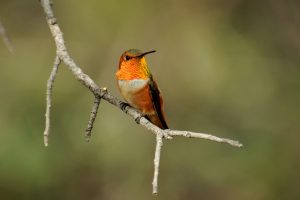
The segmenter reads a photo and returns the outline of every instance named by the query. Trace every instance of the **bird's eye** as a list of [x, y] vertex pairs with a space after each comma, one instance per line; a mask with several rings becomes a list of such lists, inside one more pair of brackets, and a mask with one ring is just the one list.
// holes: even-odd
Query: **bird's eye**
[[131, 57], [127, 55], [124, 57], [126, 61], [127, 61], [131, 59]]

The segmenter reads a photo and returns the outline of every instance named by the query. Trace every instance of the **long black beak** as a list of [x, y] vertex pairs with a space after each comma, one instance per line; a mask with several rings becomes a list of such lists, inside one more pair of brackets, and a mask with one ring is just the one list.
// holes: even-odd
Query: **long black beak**
[[148, 54], [156, 52], [156, 50], [150, 50], [152, 51], [145, 52], [137, 56], [138, 57], [142, 57]]

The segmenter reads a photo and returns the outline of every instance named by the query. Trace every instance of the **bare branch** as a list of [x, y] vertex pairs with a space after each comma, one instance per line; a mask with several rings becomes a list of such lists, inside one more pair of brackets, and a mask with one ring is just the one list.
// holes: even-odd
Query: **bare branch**
[[85, 136], [87, 141], [90, 141], [91, 135], [91, 130], [92, 132], [94, 122], [97, 116], [98, 109], [100, 104], [101, 98], [100, 96], [96, 95], [95, 94], [95, 99], [90, 116], [89, 123], [88, 121], [88, 126], [85, 131]]
[[8, 36], [4, 27], [1, 21], [1, 18], [0, 20], [0, 34], [2, 38], [4, 43], [8, 49], [11, 53], [14, 53], [14, 47]]
[[226, 143], [232, 146], [237, 147], [243, 147], [243, 145], [237, 141], [225, 138], [221, 138], [216, 136], [205, 133], [198, 133], [187, 131], [169, 130], [165, 130], [167, 131], [169, 135], [174, 136], [182, 136], [190, 138], [197, 138], [209, 140], [216, 142], [222, 143]]
[[[65, 45], [63, 35], [58, 25], [53, 13], [49, 0], [41, 0], [41, 4], [44, 10], [47, 20], [48, 25], [50, 29], [56, 45], [56, 51], [58, 59], [63, 61], [69, 69], [73, 74], [75, 78], [79, 81], [95, 95], [95, 99], [87, 129], [86, 130], [86, 135], [89, 140], [91, 132], [97, 113], [101, 98], [113, 105], [119, 108], [128, 115], [132, 117], [139, 124], [156, 135], [156, 146], [154, 162], [153, 192], [155, 194], [157, 193], [160, 156], [162, 145], [163, 145], [162, 138], [171, 139], [175, 136], [181, 136], [195, 138], [199, 138], [213, 141], [228, 144], [235, 147], [242, 147], [242, 144], [237, 141], [232, 140], [224, 138], [220, 138], [213, 135], [202, 133], [198, 133], [186, 131], [172, 130], [163, 130], [153, 124], [144, 117], [140, 112], [133, 108], [129, 106], [124, 106], [124, 102], [121, 101], [114, 96], [110, 94], [107, 90], [99, 87], [87, 74], [83, 73], [81, 69], [74, 61], [69, 54]], [[45, 145], [48, 144], [48, 135], [50, 123], [46, 121], [46, 130], [47, 134]], [[50, 112], [51, 98], [50, 99], [50, 105], [48, 98], [47, 99], [47, 112]], [[47, 88], [47, 98], [48, 96], [48, 90], [52, 90]]]
[[46, 121], [44, 133], [44, 145], [47, 146], [48, 146], [48, 140], [50, 129], [50, 116], [51, 104], [52, 90], [54, 82], [58, 69], [59, 66], [61, 61], [60, 60], [58, 57], [56, 55], [53, 67], [49, 78], [47, 82], [46, 100], [46, 111], [45, 115]]
[[154, 161], [154, 174], [152, 184], [153, 188], [152, 192], [153, 194], [157, 194], [158, 192], [158, 179], [159, 171], [160, 159], [161, 149], [163, 145], [163, 143], [162, 139], [163, 135], [159, 134], [157, 135], [156, 136], [156, 145]]

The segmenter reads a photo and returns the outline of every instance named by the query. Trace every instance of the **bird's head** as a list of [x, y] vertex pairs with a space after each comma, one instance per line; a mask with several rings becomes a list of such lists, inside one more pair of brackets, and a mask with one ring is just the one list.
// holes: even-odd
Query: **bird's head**
[[151, 74], [146, 61], [145, 56], [145, 55], [156, 52], [155, 50], [144, 52], [141, 51], [137, 49], [132, 49], [125, 51], [121, 56], [119, 62], [119, 69], [116, 75], [120, 79], [127, 80], [139, 78], [146, 79], [147, 77], [148, 79]]

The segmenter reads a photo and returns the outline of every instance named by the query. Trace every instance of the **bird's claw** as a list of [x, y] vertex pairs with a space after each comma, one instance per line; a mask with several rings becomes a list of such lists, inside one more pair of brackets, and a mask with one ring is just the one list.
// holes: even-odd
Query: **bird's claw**
[[143, 116], [139, 116], [134, 119], [137, 124], [140, 124], [140, 121]]
[[124, 112], [126, 108], [126, 107], [131, 105], [129, 105], [129, 104], [125, 102], [121, 102], [120, 105], [121, 108]]

